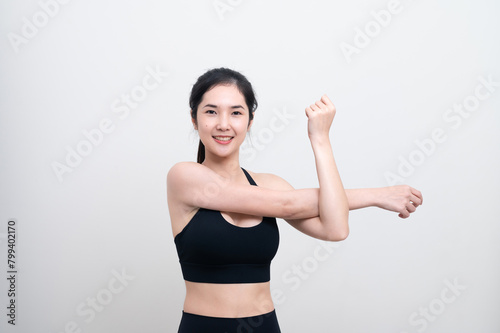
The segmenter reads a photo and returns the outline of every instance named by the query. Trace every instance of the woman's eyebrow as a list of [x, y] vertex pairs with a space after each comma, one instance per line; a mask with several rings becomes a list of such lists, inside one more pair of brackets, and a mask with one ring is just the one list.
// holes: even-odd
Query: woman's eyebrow
[[204, 108], [206, 107], [217, 108], [217, 105], [209, 104], [206, 105], [202, 107]]
[[[210, 104], [206, 104], [208, 105], [203, 106], [203, 108], [208, 107], [214, 108], [218, 108], [218, 106], [216, 105]], [[240, 108], [244, 109], [244, 107], [240, 105], [235, 105], [230, 107], [233, 109]]]

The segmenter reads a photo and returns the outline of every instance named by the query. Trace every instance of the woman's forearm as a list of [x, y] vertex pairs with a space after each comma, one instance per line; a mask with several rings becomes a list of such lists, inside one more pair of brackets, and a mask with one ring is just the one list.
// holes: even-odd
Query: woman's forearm
[[341, 240], [346, 238], [349, 232], [348, 222], [349, 206], [343, 185], [340, 178], [333, 154], [329, 136], [330, 128], [334, 118], [336, 111], [335, 107], [327, 96], [323, 95], [320, 100], [306, 108], [306, 115], [308, 118], [308, 135], [311, 143], [315, 158], [318, 179], [320, 187], [318, 204], [319, 212], [319, 220], [323, 227], [324, 238], [332, 240]]
[[346, 189], [345, 192], [348, 200], [349, 210], [354, 210], [367, 207], [376, 206], [376, 201], [377, 195], [376, 197], [375, 193], [378, 189], [368, 188], [361, 189]]
[[315, 157], [317, 173], [320, 187], [318, 200], [319, 216], [329, 235], [328, 238], [333, 240], [337, 239], [341, 240], [346, 238], [349, 232], [348, 220], [349, 210], [349, 204], [334, 158], [329, 138], [329, 136], [317, 138], [317, 137], [311, 139], [311, 143]]
[[[421, 192], [407, 185], [398, 185], [389, 187], [369, 188], [345, 189], [349, 210], [353, 210], [370, 207], [375, 207], [394, 212], [400, 213], [402, 218], [408, 217], [415, 209], [423, 203], [423, 197]], [[319, 216], [320, 190], [318, 187], [313, 189], [308, 189], [294, 190], [296, 195], [292, 198], [294, 203], [300, 202], [302, 205], [291, 204], [293, 208], [289, 218], [307, 218]], [[335, 204], [331, 201], [331, 205]]]
[[423, 197], [421, 192], [407, 185], [396, 185], [394, 186], [375, 188], [353, 189], [346, 190], [346, 194], [349, 202], [349, 209], [351, 210], [373, 206], [387, 210], [399, 213], [398, 217], [405, 218], [409, 217], [411, 213], [415, 212], [416, 208], [423, 204]]

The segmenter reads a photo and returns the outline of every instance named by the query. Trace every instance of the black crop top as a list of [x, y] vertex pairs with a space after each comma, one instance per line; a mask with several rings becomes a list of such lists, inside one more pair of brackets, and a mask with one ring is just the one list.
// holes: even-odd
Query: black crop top
[[[180, 233], [175, 236], [174, 240], [177, 250], [184, 279], [193, 282], [216, 283], [253, 283], [266, 282], [270, 280], [270, 264], [277, 251], [279, 243], [279, 232], [275, 218], [263, 217], [262, 222], [252, 227], [238, 227], [225, 220], [219, 211], [200, 208]], [[251, 185], [256, 185], [250, 175], [242, 168]]]

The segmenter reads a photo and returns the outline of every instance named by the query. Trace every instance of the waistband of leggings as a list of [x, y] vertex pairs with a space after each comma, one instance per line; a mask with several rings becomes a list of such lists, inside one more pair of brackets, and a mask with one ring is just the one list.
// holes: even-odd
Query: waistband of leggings
[[275, 315], [275, 309], [273, 309], [273, 310], [267, 313], [252, 316], [244, 317], [219, 317], [209, 316], [197, 314], [190, 313], [183, 310], [182, 309], [182, 314], [188, 316], [190, 316], [202, 318], [206, 318], [225, 319], [248, 319], [257, 318], [263, 316], [268, 316]]

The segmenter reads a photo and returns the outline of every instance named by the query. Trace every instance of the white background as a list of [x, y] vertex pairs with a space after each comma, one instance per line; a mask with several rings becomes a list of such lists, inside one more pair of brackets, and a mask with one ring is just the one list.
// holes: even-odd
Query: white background
[[[188, 101], [191, 86], [207, 69], [223, 66], [243, 72], [254, 85], [260, 103], [241, 165], [251, 171], [277, 173], [297, 188], [317, 186], [313, 157], [306, 134], [305, 108], [326, 92], [338, 107], [331, 135], [334, 153], [346, 188], [387, 186], [389, 174], [423, 192], [424, 204], [406, 221], [393, 213], [372, 208], [351, 212], [349, 238], [329, 249], [280, 221], [281, 245], [272, 267], [272, 286], [278, 318], [283, 332], [500, 332], [500, 286], [500, 231], [497, 207], [499, 198], [500, 82], [499, 4], [494, 1], [459, 1], [401, 0], [384, 27], [370, 13], [388, 9], [391, 1], [154, 1], [74, 1], [64, 4], [47, 1], [0, 2], [0, 278], [0, 332], [176, 332], [185, 291], [168, 217], [165, 180], [168, 169], [178, 161], [195, 160], [198, 138], [190, 123]], [[7, 325], [7, 220], [17, 220], [17, 326]], [[138, 93], [149, 69], [167, 73], [127, 115], [113, 111], [124, 94]], [[66, 165], [68, 151], [79, 146], [88, 154], [58, 177], [54, 164]], [[114, 128], [89, 146], [83, 133], [97, 128], [107, 118]], [[452, 106], [479, 100], [473, 111], [457, 115]], [[481, 77], [498, 83], [489, 90], [480, 86], [482, 101], [474, 98]], [[346, 56], [340, 47], [349, 44], [358, 51]], [[434, 130], [441, 131], [441, 142], [429, 143]], [[125, 272], [129, 279], [121, 285], [114, 275]], [[359, 36], [368, 28], [370, 42]], [[272, 119], [286, 112], [288, 121]], [[98, 299], [95, 311], [91, 306], [92, 299]], [[428, 143], [420, 149], [416, 142]]]

